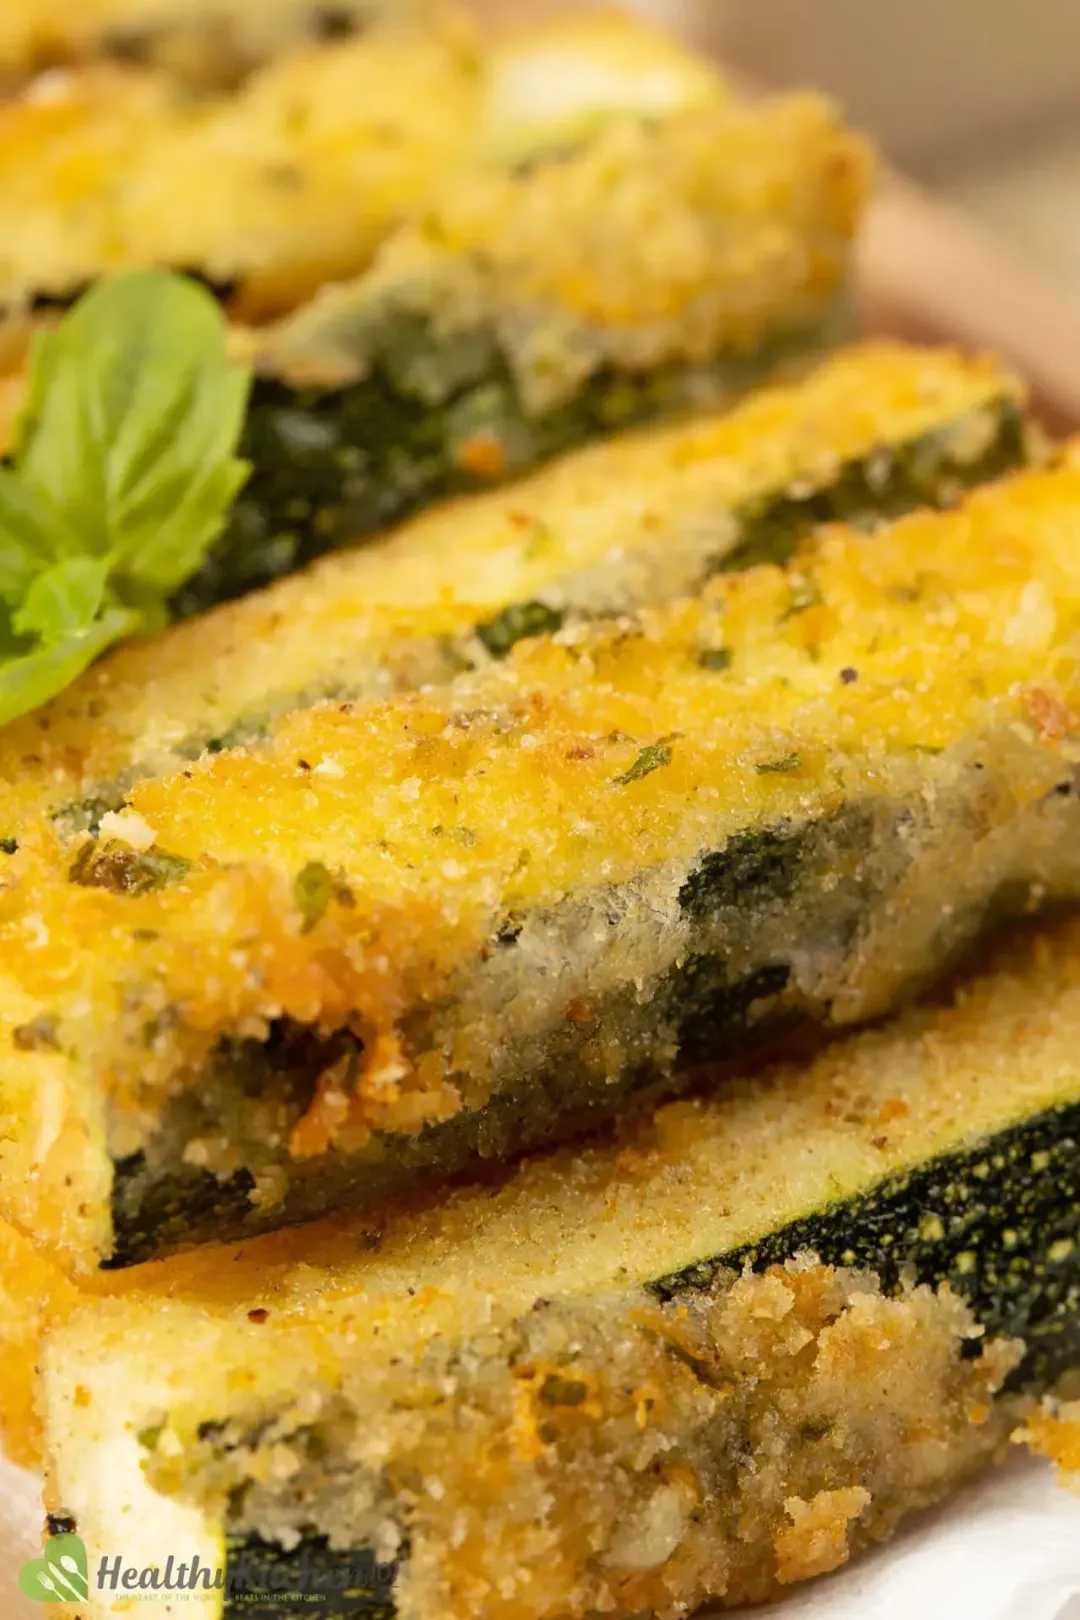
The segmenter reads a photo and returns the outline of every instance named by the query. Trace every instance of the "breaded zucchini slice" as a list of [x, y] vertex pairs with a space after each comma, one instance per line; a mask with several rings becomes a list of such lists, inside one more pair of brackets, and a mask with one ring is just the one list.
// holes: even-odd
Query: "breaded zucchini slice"
[[[122, 1567], [160, 1561], [179, 1548], [214, 1569], [227, 1561], [236, 1590], [195, 1596], [195, 1615], [235, 1614], [277, 1554], [296, 1587], [326, 1568], [356, 1569], [372, 1598], [352, 1613], [409, 1620], [543, 1620], [570, 1614], [689, 1613], [709, 1599], [741, 1604], [833, 1567], [942, 1494], [1002, 1445], [1031, 1395], [1044, 1392], [1080, 1363], [1080, 929], [1074, 921], [1003, 955], [950, 996], [825, 1050], [812, 1063], [759, 1070], [706, 1100], [676, 1102], [640, 1119], [620, 1140], [537, 1158], [504, 1183], [150, 1267], [52, 1333], [43, 1358], [53, 1509], [71, 1516], [92, 1550], [122, 1555]], [[107, 1586], [89, 1613], [109, 1614]]]
[[452, 20], [429, 30], [385, 28], [350, 41], [289, 55], [254, 75], [235, 96], [193, 104], [168, 75], [102, 66], [67, 75], [0, 107], [0, 310], [13, 314], [38, 303], [67, 303], [100, 273], [155, 263], [193, 271], [230, 299], [241, 320], [293, 307], [327, 279], [365, 267], [381, 240], [418, 204], [473, 140], [482, 86], [482, 65], [471, 36]]
[[211, 1236], [281, 1225], [547, 1139], [796, 1027], [835, 1026], [883, 1012], [940, 972], [994, 920], [1080, 895], [1080, 681], [1072, 638], [1080, 603], [1080, 469], [1070, 467], [1002, 482], [946, 514], [920, 514], [879, 533], [827, 530], [784, 570], [767, 566], [717, 580], [697, 599], [531, 641], [488, 670], [383, 703], [328, 702], [281, 718], [258, 748], [206, 755], [175, 776], [136, 782], [121, 809], [69, 839], [43, 817], [28, 822], [0, 891], [1, 1195], [4, 1213], [76, 1267], [127, 1264]]
[[302, 44], [352, 37], [379, 16], [423, 12], [425, 0], [80, 0], [6, 0], [0, 18], [0, 83], [21, 81], [47, 68], [96, 60], [161, 67], [200, 88], [234, 84], [258, 65]]
[[[352, 38], [374, 22], [429, 21], [450, 10], [441, 0], [87, 0], [76, 8], [66, 0], [6, 0], [0, 20], [0, 84], [15, 84], [45, 69], [100, 61], [162, 69], [199, 90], [233, 87], [256, 68], [297, 47]], [[715, 68], [666, 33], [622, 12], [588, 10], [559, 18], [554, 25], [500, 32], [497, 37], [500, 65], [485, 129], [497, 149], [510, 156], [579, 135], [599, 113], [634, 111], [652, 117], [717, 97], [719, 81]]]
[[820, 97], [795, 95], [752, 107], [731, 101], [651, 120], [616, 120], [560, 158], [522, 166], [473, 165], [448, 182], [417, 219], [387, 242], [367, 276], [326, 290], [258, 344], [258, 375], [243, 450], [255, 469], [229, 529], [179, 605], [189, 611], [258, 585], [442, 497], [502, 482], [584, 442], [659, 415], [729, 401], [771, 374], [800, 365], [832, 344], [845, 328], [849, 253], [869, 178], [866, 149]]
[[784, 562], [817, 525], [842, 519], [867, 529], [918, 506], [949, 506], [968, 488], [1002, 475], [1043, 454], [1018, 381], [992, 361], [968, 359], [955, 352], [874, 343], [834, 356], [802, 382], [758, 392], [728, 413], [706, 413], [674, 426], [632, 433], [572, 454], [515, 486], [435, 509], [374, 542], [140, 646], [125, 646], [44, 711], [5, 731], [0, 746], [0, 837], [18, 841], [25, 816], [46, 809], [65, 834], [96, 826], [139, 777], [179, 769], [202, 752], [258, 744], [277, 715], [328, 697], [366, 699], [441, 681], [505, 655], [520, 639], [585, 619], [659, 603], [700, 590], [711, 576], [762, 561]]
[[[70, 302], [95, 276], [131, 266], [164, 265], [195, 273], [221, 293], [239, 321], [262, 320], [300, 305], [325, 281], [359, 275], [385, 237], [419, 210], [442, 179], [465, 161], [529, 166], [592, 139], [609, 119], [655, 119], [728, 100], [723, 79], [679, 44], [630, 19], [570, 19], [484, 46], [462, 14], [436, 5], [426, 27], [407, 16], [363, 34], [289, 53], [252, 74], [235, 92], [193, 101], [187, 87], [167, 72], [100, 64], [45, 80], [0, 109], [0, 314]], [[540, 96], [539, 69], [559, 72], [564, 94], [547, 106]]]
[[[189, 613], [269, 581], [445, 495], [499, 483], [590, 439], [691, 406], [717, 407], [768, 375], [807, 362], [843, 329], [848, 254], [868, 176], [865, 148], [817, 97], [793, 97], [754, 109], [725, 101], [718, 91], [715, 104], [651, 119], [614, 119], [563, 153], [523, 166], [491, 161], [469, 164], [414, 225], [396, 234], [369, 274], [326, 293], [276, 329], [236, 337], [259, 371], [242, 450], [255, 469], [223, 538], [174, 606]], [[236, 273], [239, 215], [224, 203], [199, 214], [229, 259], [202, 250], [172, 194], [179, 169], [155, 167], [152, 193], [170, 217], [129, 251], [119, 231], [118, 263], [146, 257], [198, 267], [212, 282], [236, 284], [242, 306], [273, 298], [282, 261], [322, 252], [328, 238], [312, 218], [302, 231], [288, 214], [333, 203], [330, 232], [356, 239], [356, 213], [341, 207], [341, 178], [319, 162], [317, 182], [262, 216], [259, 188], [249, 191], [251, 217], [267, 224], [265, 271]], [[79, 233], [47, 206], [29, 272], [70, 257]], [[350, 152], [351, 171], [381, 234], [395, 204]], [[391, 33], [348, 48], [368, 55], [407, 48]], [[492, 111], [493, 141], [509, 140], [505, 112]], [[113, 107], [113, 142], [127, 144], [126, 119]], [[393, 71], [383, 62], [380, 94], [400, 93]], [[101, 221], [93, 207], [79, 218], [94, 239]], [[404, 162], [419, 128], [384, 161]], [[211, 182], [226, 191], [235, 184], [225, 163]], [[156, 94], [142, 77], [127, 87], [141, 98]], [[205, 203], [205, 182], [191, 174], [192, 194]], [[426, 149], [434, 164], [446, 161], [439, 140]], [[566, 105], [549, 109], [554, 128], [567, 116]], [[525, 101], [522, 126], [538, 137]], [[306, 60], [308, 67], [341, 54], [324, 52]], [[252, 156], [239, 146], [229, 162]], [[431, 41], [408, 51], [438, 51]]]

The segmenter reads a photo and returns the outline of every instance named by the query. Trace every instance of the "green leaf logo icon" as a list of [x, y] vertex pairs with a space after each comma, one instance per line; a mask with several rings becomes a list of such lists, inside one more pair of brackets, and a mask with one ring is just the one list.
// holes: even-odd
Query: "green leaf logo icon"
[[51, 1603], [85, 1601], [89, 1594], [88, 1565], [86, 1549], [82, 1539], [73, 1535], [63, 1535], [50, 1540], [42, 1557], [28, 1561], [20, 1571], [19, 1586], [24, 1595], [36, 1601]]

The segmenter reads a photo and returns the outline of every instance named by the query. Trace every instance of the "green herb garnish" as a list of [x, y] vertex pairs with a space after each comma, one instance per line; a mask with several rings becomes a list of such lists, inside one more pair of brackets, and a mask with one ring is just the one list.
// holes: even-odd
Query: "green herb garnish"
[[39, 335], [31, 357], [28, 404], [18, 426], [12, 464], [0, 469], [0, 725], [33, 710], [63, 690], [107, 648], [129, 635], [159, 630], [168, 621], [167, 599], [200, 568], [250, 470], [236, 455], [249, 395], [250, 373], [228, 361], [224, 315], [209, 294], [184, 277], [162, 272], [140, 272], [102, 281], [82, 298], [57, 329]]
[[823, 599], [819, 585], [815, 579], [804, 580], [793, 582], [791, 600], [789, 606], [781, 617], [781, 623], [821, 604]]
[[646, 777], [657, 769], [670, 764], [672, 757], [672, 749], [669, 743], [661, 742], [642, 748], [627, 771], [614, 779], [613, 785], [626, 785]]
[[478, 841], [476, 833], [470, 828], [463, 826], [445, 826], [437, 824], [431, 828], [433, 836], [448, 839], [466, 848], [476, 847]]
[[118, 840], [100, 841], [93, 838], [81, 847], [69, 871], [69, 880], [81, 886], [101, 888], [116, 894], [140, 895], [155, 892], [185, 878], [191, 870], [191, 862], [185, 858], [153, 847], [141, 853]]
[[511, 605], [495, 618], [476, 627], [476, 635], [494, 659], [504, 659], [521, 640], [558, 632], [564, 621], [564, 614], [540, 601], [528, 601]]
[[758, 774], [783, 774], [795, 771], [801, 768], [802, 762], [801, 757], [796, 751], [778, 759], [758, 764], [755, 768]]
[[350, 909], [355, 903], [354, 896], [342, 874], [335, 874], [320, 861], [311, 861], [297, 874], [293, 884], [293, 898], [303, 920], [303, 932], [308, 933], [320, 922], [334, 901]]
[[698, 657], [698, 667], [714, 672], [723, 672], [730, 668], [732, 661], [732, 654], [727, 648], [712, 648], [703, 650]]
[[13, 1043], [17, 1050], [26, 1052], [59, 1050], [56, 1019], [49, 1015], [40, 1015], [29, 1023], [16, 1027], [12, 1033]]

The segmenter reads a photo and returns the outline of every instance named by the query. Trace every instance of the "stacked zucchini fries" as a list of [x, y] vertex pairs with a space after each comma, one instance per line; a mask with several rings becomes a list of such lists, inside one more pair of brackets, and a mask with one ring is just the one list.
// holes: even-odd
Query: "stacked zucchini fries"
[[[401, 21], [272, 62], [228, 96], [218, 93], [192, 113], [191, 91], [157, 71], [90, 68], [71, 74], [48, 100], [28, 94], [1, 111], [0, 315], [7, 315], [7, 418], [18, 408], [20, 356], [44, 309], [63, 306], [101, 271], [150, 264], [190, 270], [220, 294], [237, 323], [233, 346], [258, 369], [242, 450], [254, 469], [221, 541], [175, 604], [190, 613], [267, 582], [440, 497], [498, 483], [599, 435], [691, 405], [719, 405], [767, 375], [804, 364], [845, 329], [848, 254], [867, 179], [866, 149], [820, 97], [796, 94], [753, 108], [733, 100], [719, 78], [646, 30], [587, 19], [481, 53], [456, 16], [418, 27]], [[567, 88], [553, 107], [545, 87], [555, 75]], [[329, 278], [339, 284], [303, 301]]]
[[[86, 1612], [226, 1617], [274, 1590], [277, 1612], [408, 1620], [616, 1620], [760, 1600], [840, 1564], [1002, 1453], [1025, 1426], [1047, 1450], [1080, 1355], [1080, 928], [1066, 913], [1080, 898], [1080, 451], [1044, 441], [1017, 380], [992, 360], [877, 343], [834, 351], [869, 162], [861, 142], [813, 95], [745, 107], [708, 68], [638, 24], [588, 16], [494, 45], [434, 4], [100, 0], [79, 10], [27, 0], [0, 24], [0, 164], [10, 176], [0, 280], [12, 468], [0, 475], [0, 518], [13, 522], [60, 359], [65, 307], [108, 272], [160, 266], [193, 274], [225, 307], [232, 358], [255, 376], [235, 415], [247, 480], [144, 628], [0, 730], [0, 1384], [9, 1453], [46, 1469], [50, 1535], [83, 1538], [92, 1578]], [[35, 597], [0, 547], [7, 682], [31, 635], [86, 597], [89, 563], [60, 561]]]

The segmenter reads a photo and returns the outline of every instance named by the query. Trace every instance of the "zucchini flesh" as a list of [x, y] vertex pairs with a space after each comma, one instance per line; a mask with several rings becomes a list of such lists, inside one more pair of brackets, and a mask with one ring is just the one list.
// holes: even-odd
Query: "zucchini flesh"
[[[829, 530], [786, 571], [764, 568], [714, 581], [699, 599], [518, 647], [508, 660], [445, 687], [371, 706], [323, 705], [283, 719], [260, 749], [211, 755], [171, 778], [141, 781], [95, 846], [28, 835], [13, 857], [3, 927], [8, 1093], [20, 1095], [3, 1147], [7, 1208], [29, 1196], [34, 1226], [86, 1268], [114, 1252], [122, 1263], [204, 1235], [207, 1219], [238, 1233], [296, 1220], [547, 1139], [652, 1087], [680, 1087], [693, 1065], [731, 1059], [797, 1025], [834, 1027], [885, 1011], [940, 974], [996, 921], [1079, 893], [1075, 732], [1080, 704], [1064, 649], [1080, 590], [1073, 533], [1080, 511], [1080, 471], [1070, 465], [995, 485], [948, 514], [921, 514], [876, 534]], [[78, 1153], [40, 1163], [41, 1106], [58, 1092], [85, 1126]], [[700, 657], [720, 647], [731, 655], [726, 669]]]
[[[52, 1334], [44, 1360], [57, 1500], [105, 1545], [134, 1509], [168, 1541], [172, 1516], [198, 1505], [239, 1556], [248, 1539], [306, 1538], [312, 1558], [326, 1556], [321, 1537], [385, 1560], [397, 1532], [393, 1601], [403, 1620], [431, 1613], [438, 1600], [455, 1620], [487, 1615], [481, 1594], [515, 1568], [533, 1572], [513, 1611], [531, 1618], [594, 1608], [624, 1616], [719, 1597], [735, 1602], [775, 1595], [776, 1583], [814, 1573], [781, 1536], [790, 1497], [851, 1490], [874, 1497], [843, 1521], [837, 1556], [881, 1536], [993, 1454], [1036, 1396], [1078, 1365], [1080, 1310], [1080, 1076], [1074, 1058], [1080, 1015], [1080, 931], [1073, 920], [1016, 943], [949, 995], [820, 1052], [808, 1065], [767, 1066], [715, 1093], [640, 1116], [617, 1140], [537, 1158], [505, 1181], [416, 1206], [169, 1262], [88, 1305]], [[880, 1260], [884, 1293], [862, 1272], [837, 1272], [805, 1257], [819, 1243], [841, 1261]], [[575, 1540], [581, 1490], [593, 1491], [588, 1547]], [[116, 1435], [140, 1433], [131, 1485]], [[634, 1522], [644, 1556], [626, 1561], [619, 1525]], [[691, 1512], [652, 1494], [683, 1481]], [[719, 1557], [741, 1515], [740, 1558]], [[156, 1375], [149, 1389], [132, 1374], [150, 1352]], [[537, 1522], [544, 1538], [523, 1543], [514, 1526]], [[98, 1458], [117, 1486], [111, 1499], [99, 1489]], [[382, 1588], [358, 1612], [386, 1614]], [[931, 1457], [950, 1459], [940, 1474], [919, 1472]], [[558, 1568], [553, 1597], [538, 1572]], [[911, 1272], [931, 1288], [911, 1293]]]

